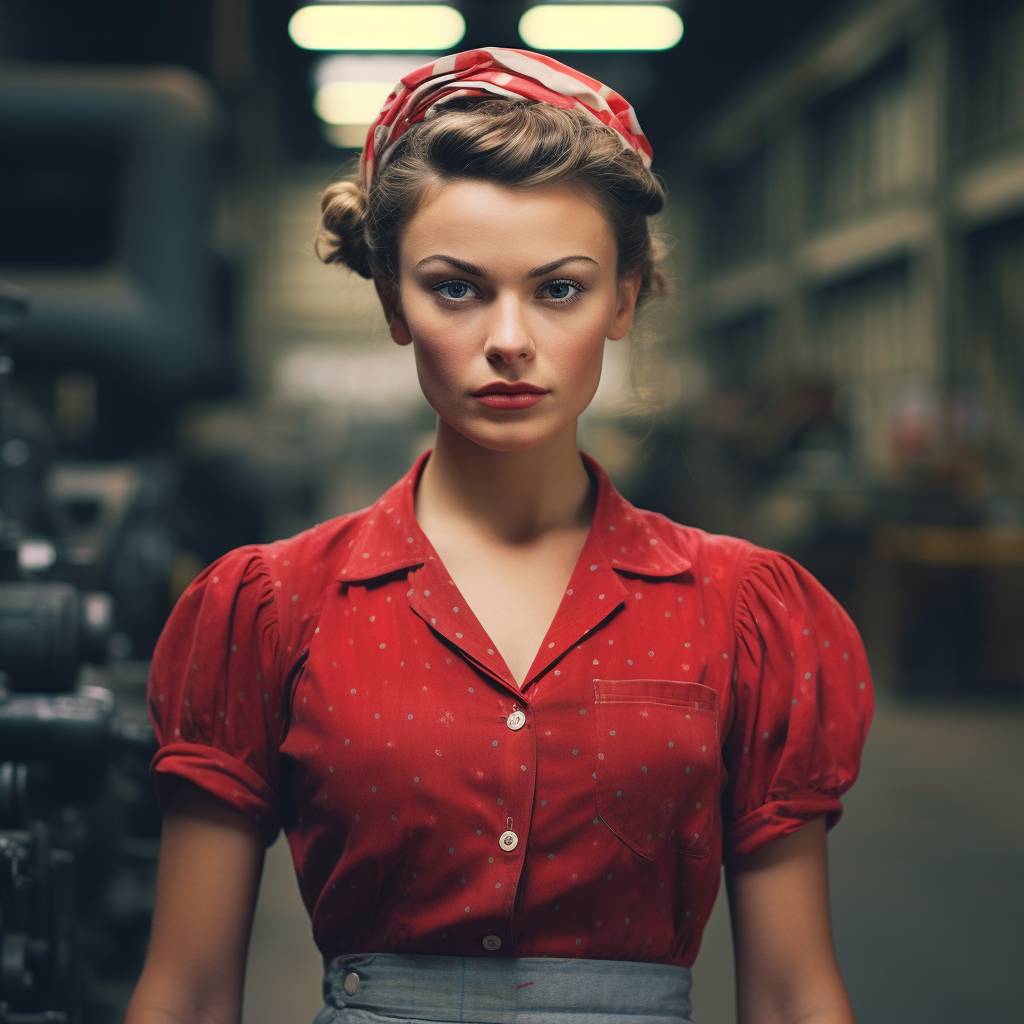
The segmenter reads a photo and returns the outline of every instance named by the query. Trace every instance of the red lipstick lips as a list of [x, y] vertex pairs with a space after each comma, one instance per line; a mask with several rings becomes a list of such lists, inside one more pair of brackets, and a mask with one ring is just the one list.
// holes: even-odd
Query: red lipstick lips
[[473, 393], [475, 398], [489, 408], [497, 410], [515, 410], [528, 408], [538, 403], [548, 394], [548, 390], [523, 382], [512, 383], [504, 382], [494, 382], [479, 389]]

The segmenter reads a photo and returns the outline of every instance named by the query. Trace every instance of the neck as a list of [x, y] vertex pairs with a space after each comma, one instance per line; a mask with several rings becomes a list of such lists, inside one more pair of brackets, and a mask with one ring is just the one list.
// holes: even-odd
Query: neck
[[594, 488], [576, 446], [575, 425], [538, 447], [523, 451], [496, 451], [481, 447], [439, 420], [435, 446], [421, 476], [416, 497], [416, 517], [427, 536], [455, 529], [468, 529], [509, 545], [528, 543], [551, 530], [588, 528], [593, 515]]

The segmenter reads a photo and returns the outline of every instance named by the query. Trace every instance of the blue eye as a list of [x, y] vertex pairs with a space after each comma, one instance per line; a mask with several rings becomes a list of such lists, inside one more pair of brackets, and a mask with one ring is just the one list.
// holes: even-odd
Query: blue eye
[[571, 301], [577, 297], [582, 292], [582, 288], [577, 284], [568, 280], [557, 280], [545, 283], [542, 287], [542, 292], [546, 292], [545, 297], [558, 302], [566, 302]]
[[467, 282], [458, 280], [447, 281], [435, 286], [434, 290], [444, 298], [452, 300], [458, 300], [466, 298], [470, 293], [470, 286]]

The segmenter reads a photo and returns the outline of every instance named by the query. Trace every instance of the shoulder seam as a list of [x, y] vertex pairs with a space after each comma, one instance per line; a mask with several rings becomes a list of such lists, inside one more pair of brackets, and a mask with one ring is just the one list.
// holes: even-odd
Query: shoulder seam
[[736, 593], [733, 616], [733, 627], [734, 637], [738, 642], [738, 616], [741, 599], [749, 614], [750, 612], [749, 605], [744, 594], [744, 589], [753, 571], [756, 556], [764, 551], [755, 544], [751, 544], [745, 558], [743, 566], [737, 578]]
[[283, 676], [281, 663], [282, 631], [279, 597], [274, 591], [273, 579], [266, 561], [264, 552], [266, 545], [262, 544], [254, 544], [249, 547], [258, 566], [257, 573], [266, 579], [269, 585], [272, 599], [269, 603], [271, 607], [268, 611], [270, 612], [272, 625], [276, 632], [275, 659], [275, 672], [277, 677], [278, 689], [283, 693]]

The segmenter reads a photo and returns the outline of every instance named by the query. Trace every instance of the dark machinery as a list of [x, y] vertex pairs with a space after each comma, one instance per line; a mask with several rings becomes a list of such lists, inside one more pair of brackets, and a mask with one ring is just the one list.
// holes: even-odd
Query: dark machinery
[[[0, 522], [0, 1024], [56, 1024], [105, 1019], [104, 1006], [124, 1001], [111, 999], [109, 989], [133, 981], [145, 943], [158, 842], [158, 816], [145, 772], [155, 742], [140, 702], [144, 680], [135, 679], [133, 716], [129, 694], [127, 713], [119, 712], [115, 689], [125, 690], [125, 673], [107, 663], [113, 624], [113, 601], [107, 593], [83, 591], [60, 576], [75, 575], [61, 543], [27, 532], [22, 524], [4, 515]], [[9, 335], [28, 306], [21, 290], [0, 283], [0, 330]], [[0, 462], [0, 507], [10, 508], [8, 457]], [[0, 394], [0, 423], [9, 426], [11, 397], [5, 385]], [[4, 386], [13, 368], [9, 355], [0, 351]], [[0, 432], [0, 453], [17, 439]], [[135, 907], [125, 914], [125, 890], [135, 897]]]
[[[0, 747], [8, 760], [0, 761], [0, 1024], [58, 1024], [110, 1017], [112, 991], [130, 989], [144, 952], [157, 845], [157, 834], [139, 834], [139, 806], [146, 810], [145, 770], [153, 738], [146, 724], [118, 719], [113, 691], [87, 683], [66, 694], [8, 693], [0, 699]], [[117, 893], [127, 885], [144, 897], [127, 917], [117, 905]], [[111, 787], [136, 794], [136, 800], [112, 799]], [[153, 814], [142, 814], [151, 827], [144, 832], [155, 833]]]
[[231, 265], [211, 244], [219, 112], [207, 83], [184, 69], [79, 67], [7, 62], [0, 69], [0, 1024], [119, 1024], [144, 959], [154, 896], [161, 819], [147, 769], [156, 745], [144, 704], [148, 656], [176, 592], [203, 563], [182, 535], [204, 518], [183, 509], [171, 447], [173, 416], [185, 401], [223, 389], [233, 379], [229, 349]]

